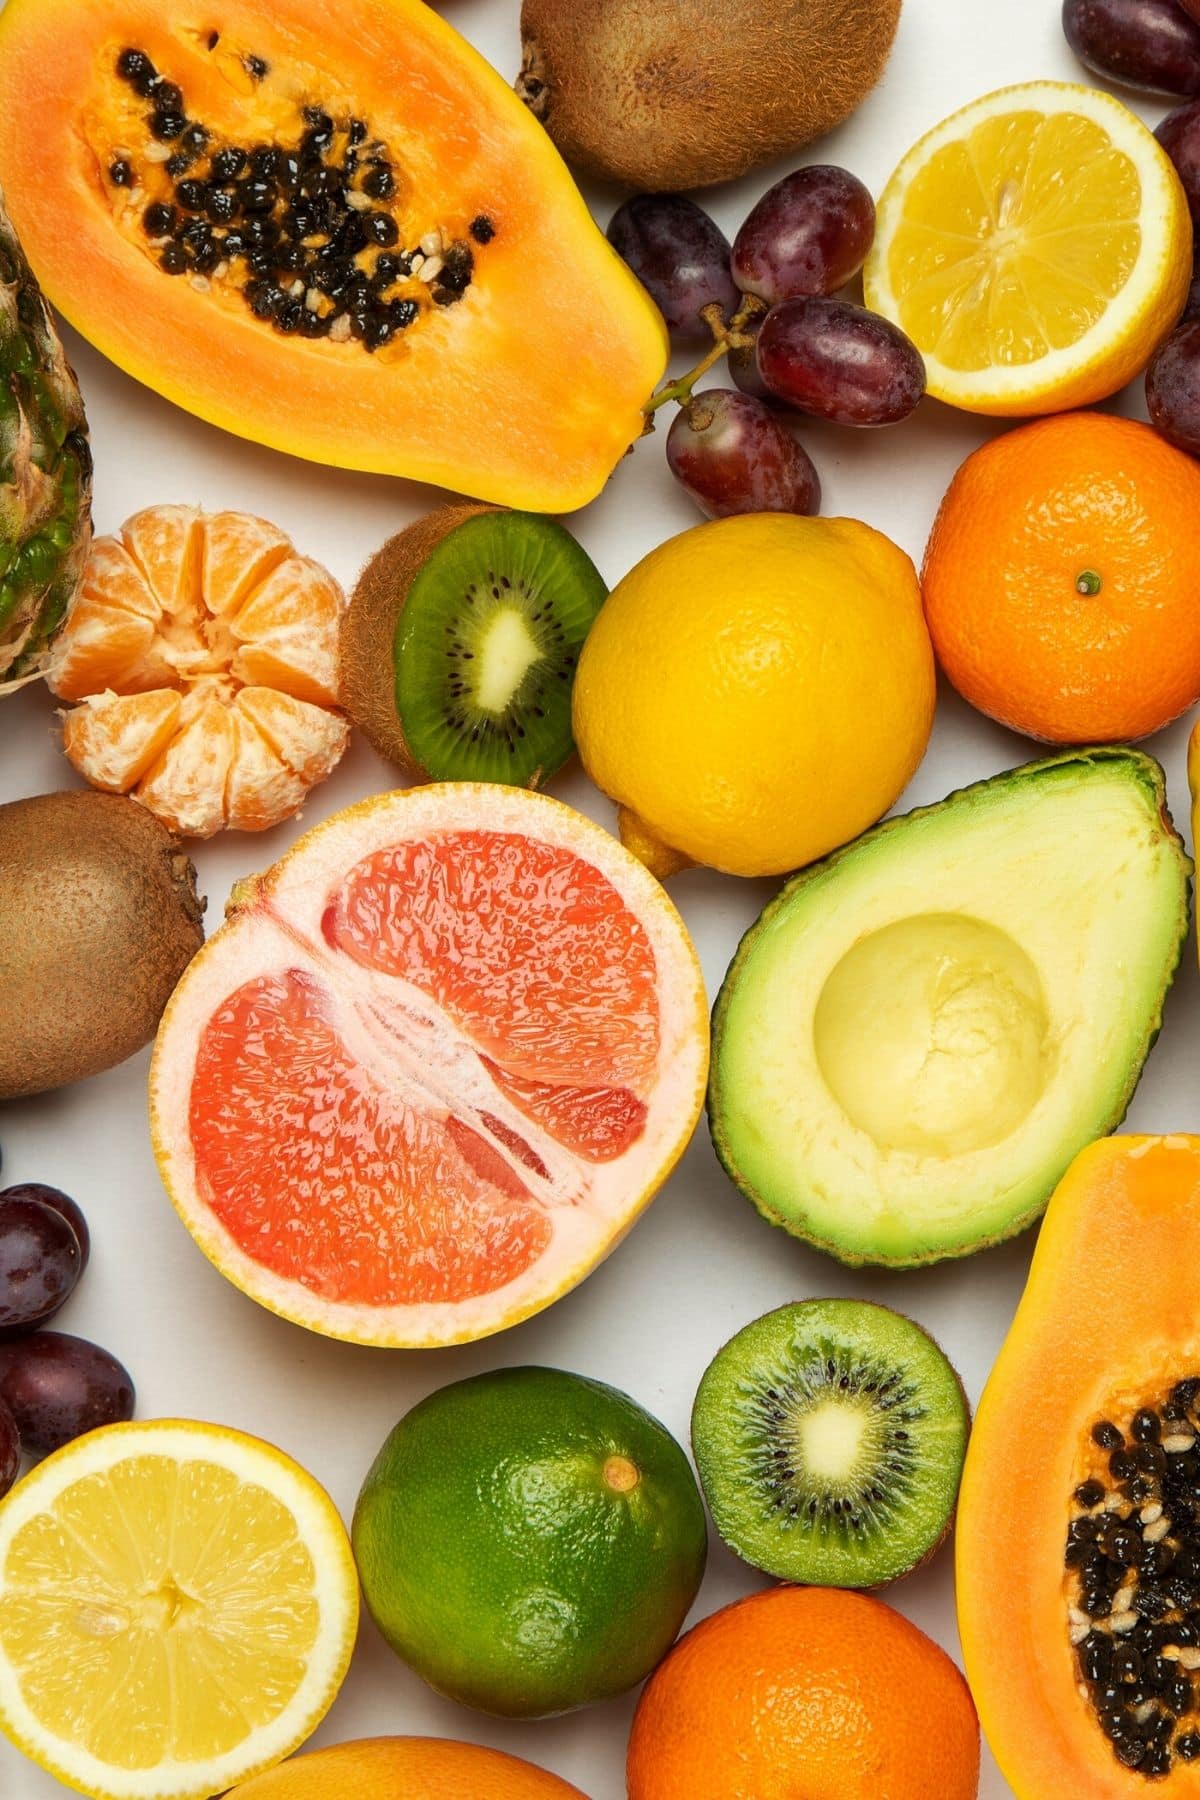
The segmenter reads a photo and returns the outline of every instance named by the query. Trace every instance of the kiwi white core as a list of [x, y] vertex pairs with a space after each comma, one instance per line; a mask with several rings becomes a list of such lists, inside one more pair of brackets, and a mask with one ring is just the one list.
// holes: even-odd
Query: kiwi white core
[[902, 918], [857, 941], [833, 968], [822, 989], [814, 1017], [814, 1048], [825, 1084], [849, 1119], [883, 1148], [952, 1157], [997, 1143], [1015, 1130], [1034, 1107], [1049, 1078], [1051, 1063], [1049, 1013], [1038, 970], [1017, 940], [993, 924], [962, 914], [926, 913]]
[[542, 658], [543, 652], [531, 632], [523, 614], [514, 607], [496, 613], [488, 625], [478, 654], [480, 661], [475, 698], [481, 709], [495, 715], [502, 715], [511, 703], [529, 670]]
[[869, 1434], [869, 1415], [865, 1410], [838, 1399], [829, 1399], [801, 1417], [796, 1434], [804, 1466], [811, 1478], [818, 1483], [845, 1484], [859, 1471], [864, 1460], [865, 1439]]

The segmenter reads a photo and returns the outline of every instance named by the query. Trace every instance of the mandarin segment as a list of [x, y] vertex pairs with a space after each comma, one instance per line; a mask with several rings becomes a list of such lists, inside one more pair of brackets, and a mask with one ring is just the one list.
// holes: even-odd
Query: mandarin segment
[[208, 515], [187, 506], [161, 506], [144, 510], [125, 523], [120, 537], [96, 540], [80, 597], [55, 650], [49, 683], [60, 698], [83, 703], [64, 717], [64, 746], [70, 761], [95, 787], [131, 794], [179, 833], [206, 838], [224, 827], [262, 831], [296, 812], [310, 787], [330, 774], [348, 743], [348, 725], [335, 707], [337, 638], [345, 597], [327, 570], [294, 552], [289, 539], [275, 526], [254, 516], [228, 511]]

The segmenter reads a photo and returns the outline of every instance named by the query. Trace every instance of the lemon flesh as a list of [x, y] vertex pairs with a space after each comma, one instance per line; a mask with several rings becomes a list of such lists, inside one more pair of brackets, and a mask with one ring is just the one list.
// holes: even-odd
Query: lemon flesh
[[312, 1730], [332, 1699], [349, 1659], [357, 1611], [352, 1561], [341, 1521], [322, 1491], [285, 1456], [238, 1434], [182, 1423], [118, 1427], [77, 1441], [39, 1467], [0, 1510], [0, 1721], [25, 1753], [84, 1793], [118, 1797], [207, 1795], [285, 1755]]
[[1040, 82], [987, 95], [934, 129], [905, 157], [880, 198], [878, 234], [864, 274], [866, 301], [906, 330], [926, 359], [930, 393], [965, 409], [994, 413], [1041, 413], [1090, 403], [1116, 391], [1141, 368], [1182, 307], [1190, 278], [1191, 232], [1184, 192], [1164, 152], [1147, 128], [1115, 98], [1071, 84]]

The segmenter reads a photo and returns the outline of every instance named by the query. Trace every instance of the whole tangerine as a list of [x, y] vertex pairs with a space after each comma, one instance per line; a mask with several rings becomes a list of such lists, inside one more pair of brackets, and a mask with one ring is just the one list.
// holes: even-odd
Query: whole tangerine
[[784, 1586], [753, 1595], [708, 1617], [683, 1637], [645, 1688], [632, 1726], [627, 1765], [628, 1800], [829, 1800], [973, 1800], [978, 1791], [980, 1752], [977, 1716], [965, 1680], [947, 1655], [908, 1620], [876, 1598], [843, 1590]]
[[956, 473], [939, 508], [926, 551], [922, 580], [927, 620], [939, 663], [958, 692], [975, 708], [1029, 737], [1066, 744], [1138, 739], [1158, 730], [1200, 699], [1200, 467], [1142, 423], [1093, 412], [1076, 412], [1034, 422], [993, 439], [969, 456]]

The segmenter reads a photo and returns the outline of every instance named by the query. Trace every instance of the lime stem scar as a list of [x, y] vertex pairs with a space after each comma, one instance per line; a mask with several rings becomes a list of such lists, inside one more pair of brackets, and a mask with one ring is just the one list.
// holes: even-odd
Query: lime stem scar
[[628, 1493], [639, 1484], [641, 1477], [640, 1470], [631, 1460], [621, 1454], [614, 1454], [607, 1459], [603, 1468], [603, 1478], [607, 1486], [619, 1493]]
[[1076, 590], [1080, 595], [1093, 596], [1100, 592], [1102, 585], [1102, 579], [1099, 573], [1091, 569], [1084, 569], [1076, 576], [1075, 585]]

